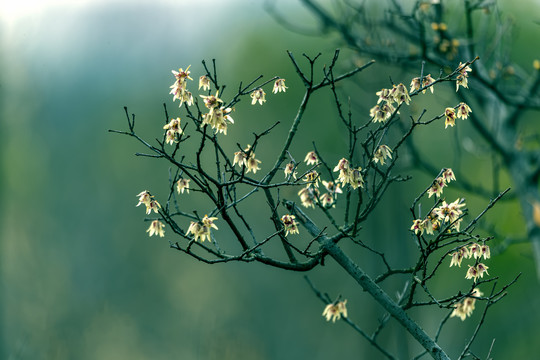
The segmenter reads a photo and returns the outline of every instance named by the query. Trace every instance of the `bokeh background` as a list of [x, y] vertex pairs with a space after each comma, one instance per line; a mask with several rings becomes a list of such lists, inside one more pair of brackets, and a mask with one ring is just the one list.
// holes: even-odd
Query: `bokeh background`
[[[299, 61], [303, 52], [312, 55], [322, 52], [321, 64], [329, 63], [337, 43], [332, 36], [314, 36], [291, 31], [275, 21], [259, 1], [240, 0], [222, 1], [4, 1], [0, 6], [0, 97], [0, 193], [2, 199], [0, 237], [0, 359], [277, 359], [378, 358], [369, 346], [343, 323], [329, 324], [320, 316], [324, 306], [314, 295], [301, 274], [268, 268], [258, 264], [204, 265], [169, 248], [167, 239], [147, 237], [143, 211], [135, 206], [137, 193], [148, 188], [158, 195], [167, 192], [168, 164], [133, 156], [144, 148], [129, 138], [109, 133], [107, 129], [126, 129], [123, 105], [136, 115], [138, 131], [149, 139], [160, 136], [165, 102], [172, 113], [180, 114], [168, 93], [173, 80], [170, 70], [190, 65], [194, 79], [202, 73], [201, 60], [217, 59], [220, 78], [232, 88], [261, 74], [268, 78], [277, 75], [287, 78], [288, 93], [269, 97], [264, 107], [253, 107], [245, 100], [236, 106], [234, 126], [229, 129], [228, 148], [252, 142], [252, 131], [260, 132], [278, 120], [285, 124], [292, 120], [303, 91], [284, 50], [292, 50]], [[539, 354], [540, 289], [528, 243], [513, 246], [490, 261], [490, 273], [507, 282], [520, 272], [524, 274], [502, 302], [494, 306], [474, 350], [484, 357], [495, 338], [492, 356], [507, 359]], [[411, 221], [408, 209], [415, 193], [426, 186], [429, 176], [411, 171], [416, 180], [393, 189], [366, 228], [363, 241], [389, 252], [390, 260], [404, 264], [415, 248], [407, 231]], [[322, 94], [306, 116], [302, 136], [295, 145], [297, 159], [302, 159], [314, 140], [332, 161], [340, 159], [345, 141], [328, 98]], [[310, 279], [333, 297], [340, 295], [348, 299], [350, 318], [372, 331], [384, 312], [330, 261], [326, 266], [313, 272]], [[519, 30], [513, 38], [514, 56], [525, 69], [539, 53], [532, 45], [538, 37], [538, 1], [505, 1], [500, 6], [515, 19]], [[350, 90], [352, 101], [367, 112], [376, 99], [374, 92], [387, 85], [388, 76], [409, 83], [402, 69], [377, 65], [356, 78]], [[489, 223], [502, 233], [523, 234], [518, 206], [507, 201], [489, 215]], [[472, 181], [486, 177], [489, 149], [475, 152], [469, 146], [460, 175]], [[397, 326], [391, 325], [382, 337], [387, 346], [404, 358], [418, 346]], [[444, 344], [461, 344], [471, 333], [479, 314], [465, 322], [453, 319], [443, 333]], [[309, 28], [316, 23], [298, 1], [277, 1], [277, 8], [301, 28]], [[467, 284], [461, 273], [444, 269], [438, 290], [449, 295]], [[257, 151], [263, 165], [271, 161], [274, 141], [280, 144], [287, 127], [283, 124]], [[453, 145], [442, 133], [427, 131], [416, 138], [425, 149]], [[429, 332], [434, 330], [442, 314], [435, 312], [414, 312]], [[429, 158], [441, 168], [457, 162], [450, 151], [440, 151]], [[447, 196], [466, 196], [471, 212], [481, 210], [487, 201], [470, 194], [451, 193]], [[370, 272], [379, 266], [358, 249], [350, 248], [357, 260]], [[355, 61], [365, 61], [345, 53], [339, 68], [349, 69]], [[464, 122], [459, 133], [473, 145], [476, 140]], [[262, 227], [269, 216], [257, 214], [254, 225]], [[399, 281], [384, 284], [393, 293]], [[266, 204], [253, 201], [253, 210]], [[527, 131], [539, 131], [533, 124]]]

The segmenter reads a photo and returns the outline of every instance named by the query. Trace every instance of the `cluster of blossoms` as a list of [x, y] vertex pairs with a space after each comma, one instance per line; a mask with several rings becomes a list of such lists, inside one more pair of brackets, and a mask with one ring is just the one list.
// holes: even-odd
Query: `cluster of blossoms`
[[489, 275], [487, 271], [488, 267], [484, 264], [478, 261], [482, 258], [485, 260], [490, 258], [490, 249], [488, 245], [484, 244], [473, 243], [467, 246], [464, 246], [449, 254], [451, 257], [450, 267], [455, 266], [461, 267], [461, 263], [463, 259], [475, 258], [475, 265], [469, 265], [465, 278], [468, 279], [472, 279], [475, 281], [479, 278], [483, 277], [485, 273]]
[[296, 216], [287, 214], [288, 215], [283, 215], [281, 218], [281, 222], [282, 222], [284, 226], [284, 230], [286, 231], [285, 237], [289, 234], [297, 234], [299, 233], [298, 224], [295, 219], [295, 217]]
[[[308, 184], [298, 192], [301, 202], [304, 207], [315, 207], [315, 203], [319, 203], [326, 208], [335, 206], [335, 201], [337, 194], [344, 193], [339, 185], [331, 181], [321, 181], [327, 192], [321, 195], [319, 188], [320, 176], [317, 171], [313, 170], [306, 174], [303, 180]], [[361, 168], [355, 169], [350, 169], [348, 161], [343, 158], [340, 162], [343, 168], [338, 179], [344, 185], [348, 183], [355, 189], [360, 186], [363, 186], [363, 179], [361, 173]], [[317, 155], [314, 151], [309, 151], [304, 160], [307, 165], [312, 165], [316, 166], [319, 162]], [[295, 162], [291, 162], [286, 165], [284, 172], [286, 178], [292, 176], [296, 179]], [[340, 165], [338, 165], [334, 171], [338, 171]]]
[[[250, 95], [252, 100], [251, 104], [254, 105], [258, 102], [261, 106], [262, 105], [266, 102], [266, 97], [265, 99], [266, 94], [262, 88], [257, 88]], [[285, 79], [281, 78], [275, 79], [274, 86], [272, 91], [275, 95], [279, 92], [286, 92], [287, 86], [285, 86]]]
[[[451, 203], [447, 203], [446, 201], [442, 201], [441, 205], [435, 208], [427, 215], [425, 219], [417, 219], [413, 220], [413, 224], [410, 229], [416, 233], [421, 235], [425, 232], [432, 235], [441, 228], [441, 223], [451, 224], [450, 230], [460, 231], [460, 224], [462, 220], [463, 211], [461, 210], [465, 205], [462, 199], [458, 199]], [[428, 194], [430, 198], [434, 193], [437, 197], [441, 196], [443, 187], [452, 180], [456, 180], [452, 169], [448, 168], [443, 171], [441, 176], [435, 179], [432, 185], [428, 190]]]
[[[153, 210], [156, 214], [161, 206], [154, 198], [149, 191], [145, 190], [137, 195], [139, 199], [137, 206], [144, 204], [146, 207], [146, 214], [150, 214]], [[161, 237], [164, 237], [164, 229], [165, 225], [158, 220], [154, 220], [151, 224], [147, 231], [149, 234], [149, 236], [158, 235]]]
[[440, 197], [443, 191], [443, 189], [449, 182], [453, 180], [455, 181], [456, 179], [452, 169], [448, 168], [446, 169], [445, 169], [442, 175], [434, 180], [431, 186], [428, 190], [428, 197], [430, 197], [435, 194], [438, 197]]
[[413, 220], [413, 224], [410, 229], [416, 233], [421, 235], [425, 232], [432, 235], [441, 228], [441, 224], [451, 224], [450, 230], [454, 230], [459, 232], [462, 219], [463, 211], [460, 209], [466, 205], [461, 199], [457, 199], [453, 202], [448, 204], [444, 200], [440, 206], [435, 208], [429, 213], [425, 219], [417, 219]]
[[200, 95], [201, 98], [203, 98], [206, 108], [209, 109], [209, 113], [203, 115], [201, 126], [209, 125], [219, 133], [227, 134], [227, 127], [228, 123], [234, 123], [234, 121], [229, 114], [232, 110], [232, 108], [220, 106], [224, 103], [218, 96], [219, 92], [217, 90], [215, 95], [207, 95], [209, 96]]
[[363, 187], [364, 182], [363, 177], [361, 172], [363, 168], [359, 167], [355, 169], [356, 168], [351, 168], [348, 159], [342, 158], [338, 163], [333, 170], [335, 172], [339, 171], [339, 175], [337, 180], [344, 186], [348, 183], [355, 191], [359, 187]]
[[469, 113], [473, 112], [472, 111], [470, 107], [466, 104], [462, 102], [457, 106], [457, 114], [455, 109], [449, 107], [445, 109], [445, 129], [449, 126], [454, 126], [455, 124], [456, 117], [464, 120], [468, 118]]
[[218, 229], [218, 228], [214, 223], [215, 220], [219, 220], [215, 217], [209, 217], [206, 214], [203, 219], [199, 222], [194, 222], [192, 221], [186, 233], [186, 236], [191, 233], [193, 236], [195, 241], [198, 241], [200, 239], [201, 242], [204, 242], [207, 238], [210, 242], [210, 232], [211, 228]]
[[176, 79], [175, 83], [170, 87], [172, 89], [169, 94], [173, 94], [173, 101], [179, 98], [180, 104], [180, 108], [185, 101], [189, 107], [193, 104], [193, 97], [191, 93], [187, 89], [187, 80], [194, 80], [190, 76], [189, 65], [184, 71], [181, 67], [178, 71], [172, 70], [172, 72]]
[[326, 317], [327, 322], [328, 321], [332, 320], [333, 324], [337, 320], [341, 319], [341, 317], [347, 318], [345, 317], [349, 316], [347, 314], [347, 310], [346, 306], [347, 300], [343, 300], [345, 301], [339, 301], [336, 303], [331, 303], [326, 306], [322, 314], [322, 316]]
[[482, 296], [484, 294], [476, 287], [471, 294], [472, 297], [467, 296], [461, 301], [454, 305], [454, 309], [451, 314], [451, 317], [459, 317], [463, 321], [470, 316], [475, 308], [476, 297]]
[[377, 105], [370, 109], [370, 115], [373, 119], [373, 122], [384, 122], [389, 119], [396, 110], [392, 103], [396, 102], [398, 106], [405, 102], [408, 106], [411, 100], [406, 87], [401, 83], [396, 86], [395, 84], [392, 89], [383, 89], [375, 94], [379, 97]]
[[182, 134], [182, 130], [180, 126], [180, 121], [181, 121], [180, 117], [178, 117], [172, 120], [162, 128], [166, 130], [167, 130], [166, 135], [166, 143], [172, 144], [178, 141], [177, 138], [178, 135]]
[[248, 143], [246, 149], [239, 151], [234, 154], [233, 166], [237, 164], [241, 167], [246, 167], [248, 172], [252, 171], [255, 174], [259, 169], [258, 164], [262, 162], [255, 158], [255, 152], [251, 151], [251, 147]]
[[[429, 86], [433, 84], [436, 80], [431, 77], [431, 74], [427, 74], [429, 75], [423, 77], [422, 79], [419, 77], [413, 78], [410, 85], [410, 92], [412, 93], [421, 89]], [[429, 87], [429, 88], [432, 94], [434, 90], [433, 86]], [[426, 89], [423, 89], [422, 93], [426, 93]]]

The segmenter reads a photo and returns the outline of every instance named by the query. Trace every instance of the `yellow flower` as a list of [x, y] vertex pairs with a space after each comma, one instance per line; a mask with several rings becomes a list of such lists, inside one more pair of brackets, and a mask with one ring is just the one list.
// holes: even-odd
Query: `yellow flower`
[[404, 102], [408, 105], [409, 105], [410, 100], [411, 100], [406, 87], [405, 88], [404, 84], [401, 83], [396, 86], [397, 85], [394, 85], [391, 91], [391, 95], [393, 98], [398, 104], [398, 105]]
[[171, 121], [162, 128], [167, 130], [166, 135], [166, 143], [168, 143], [172, 144], [177, 141], [176, 139], [176, 135], [182, 134], [182, 130], [180, 126], [180, 117], [179, 117], [175, 119], [171, 119]]
[[258, 88], [251, 93], [252, 103], [250, 104], [254, 105], [258, 101], [260, 105], [264, 105], [262, 104], [266, 101], [265, 96], [266, 95], [262, 88]]
[[445, 109], [445, 129], [449, 126], [454, 126], [456, 117], [455, 110], [452, 108], [449, 107]]
[[463, 120], [467, 119], [470, 112], [472, 112], [471, 108], [466, 104], [462, 102], [458, 105], [457, 114], [457, 118], [462, 118]]
[[273, 93], [275, 94], [278, 92], [286, 92], [286, 89], [289, 88], [285, 86], [285, 79], [280, 78], [275, 81], [273, 89]]
[[414, 221], [413, 219], [413, 224], [410, 229], [411, 230], [415, 232], [415, 234], [421, 233], [419, 234], [422, 235], [425, 229], [425, 223], [420, 219], [415, 219]]
[[428, 196], [429, 198], [434, 194], [438, 197], [440, 197], [446, 184], [443, 178], [439, 177], [433, 181], [432, 185], [428, 191]]
[[332, 194], [338, 193], [342, 193], [342, 191], [340, 187], [333, 182], [331, 181], [327, 182], [323, 180], [322, 182], [327, 191]]
[[443, 173], [442, 176], [443, 179], [445, 183], [449, 183], [452, 179], [453, 180], [455, 181], [456, 179], [452, 169], [450, 168], [446, 168]]
[[208, 95], [210, 96], [199, 95], [203, 100], [204, 102], [206, 107], [212, 112], [214, 108], [218, 107], [219, 105], [223, 103], [223, 102], [218, 96], [219, 91], [216, 91], [216, 95]]
[[533, 62], [533, 68], [536, 70], [540, 70], [540, 60], [536, 59]]
[[159, 208], [161, 208], [161, 206], [156, 200], [152, 199], [149, 204], [145, 205], [147, 206], [146, 210], [146, 214], [150, 214], [152, 210], [153, 211], [156, 213], [158, 213]]
[[316, 187], [318, 187], [319, 177], [319, 175], [317, 171], [313, 170], [306, 174], [303, 180], [306, 182], [312, 183], [309, 185], [312, 185]]
[[328, 321], [332, 320], [333, 324], [337, 320], [341, 319], [341, 317], [347, 317], [347, 313], [346, 304], [347, 300], [343, 300], [345, 301], [340, 301], [336, 303], [331, 303], [326, 306], [322, 314], [326, 319]]
[[190, 65], [185, 69], [187, 70], [183, 70], [181, 67], [178, 71], [172, 70], [172, 72], [176, 79], [176, 83], [177, 82], [185, 87], [186, 79], [193, 80], [189, 75], [190, 73], [189, 69], [191, 65]]
[[185, 189], [186, 193], [189, 193], [189, 185], [190, 179], [180, 178], [177, 182], [177, 190], [178, 194], [185, 192], [184, 191]]
[[158, 220], [154, 220], [149, 227], [146, 232], [149, 232], [149, 236], [158, 235], [161, 237], [164, 237], [164, 229], [165, 225]]
[[307, 165], [314, 165], [318, 164], [318, 160], [319, 161], [316, 153], [314, 152], [316, 151], [312, 151], [308, 152], [304, 160], [305, 161]]
[[307, 186], [301, 189], [298, 193], [299, 196], [301, 200], [302, 205], [305, 207], [314, 207], [315, 202], [319, 194], [319, 190], [318, 189], [313, 187], [309, 184]]
[[455, 305], [454, 304], [454, 309], [450, 317], [459, 317], [463, 321], [470, 316], [475, 308], [476, 297], [482, 296], [483, 294], [477, 287], [472, 291], [471, 296], [464, 297], [464, 299]]
[[261, 163], [261, 161], [254, 158], [255, 154], [251, 152], [251, 156], [247, 159], [246, 163], [247, 171], [248, 172], [252, 171], [254, 174], [258, 171], [256, 170], [260, 170], [260, 167], [257, 165]]
[[323, 207], [326, 207], [335, 206], [334, 203], [334, 197], [329, 193], [325, 193], [320, 197], [320, 201], [321, 201]]
[[186, 233], [186, 235], [192, 234], [196, 242], [200, 239], [201, 242], [204, 242], [206, 239], [211, 240], [210, 228], [218, 229], [216, 225], [213, 222], [218, 219], [214, 217], [209, 218], [206, 214], [201, 222], [191, 222], [189, 227]]
[[204, 92], [210, 89], [210, 79], [205, 75], [204, 75], [199, 78], [199, 85], [198, 89], [200, 90], [202, 86]]
[[293, 170], [295, 170], [295, 164], [294, 162], [290, 162], [285, 166], [284, 173], [286, 178], [290, 178], [289, 177], [291, 174], [296, 181], [297, 172]]
[[283, 224], [286, 232], [285, 237], [289, 234], [299, 234], [298, 224], [295, 220], [295, 216], [294, 215], [290, 215], [286, 214], [288, 215], [284, 215], [281, 217], [281, 221]]
[[386, 157], [392, 159], [392, 154], [391, 156], [392, 150], [386, 145], [380, 145], [375, 152], [373, 160], [376, 163], [380, 161], [381, 165], [384, 165]]
[[205, 215], [202, 220], [202, 223], [206, 226], [210, 228], [214, 228], [217, 230], [218, 228], [213, 222], [219, 218], [215, 217], [208, 217], [208, 215]]
[[378, 104], [383, 101], [388, 102], [390, 103], [394, 101], [393, 95], [392, 97], [391, 94], [391, 90], [383, 88], [378, 92], [376, 92], [376, 95], [379, 97], [377, 103]]
[[137, 207], [142, 204], [145, 204], [147, 207], [150, 203], [152, 198], [152, 196], [149, 191], [145, 190], [138, 194], [137, 197], [139, 197], [139, 201], [137, 205], [136, 205]]
[[209, 125], [219, 133], [227, 134], [227, 126], [228, 126], [227, 122], [234, 123], [234, 121], [229, 114], [232, 110], [231, 108], [226, 108], [222, 107], [218, 108], [217, 107], [210, 110], [208, 114], [204, 114], [201, 126], [202, 127], [205, 125]]

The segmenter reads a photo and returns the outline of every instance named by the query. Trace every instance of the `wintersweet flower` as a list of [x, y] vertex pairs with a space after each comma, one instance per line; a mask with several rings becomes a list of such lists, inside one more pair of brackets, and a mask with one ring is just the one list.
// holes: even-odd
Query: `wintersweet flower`
[[481, 252], [480, 245], [476, 243], [474, 243], [469, 246], [469, 251], [472, 257], [474, 257], [474, 259], [480, 258], [482, 256]]
[[391, 89], [391, 94], [396, 102], [398, 103], [398, 105], [402, 104], [404, 101], [408, 106], [411, 100], [409, 95], [407, 89], [404, 84], [401, 83], [396, 86], [397, 85], [394, 85], [392, 91]]
[[472, 314], [475, 308], [476, 297], [482, 296], [483, 294], [477, 287], [472, 291], [471, 296], [465, 297], [462, 301], [454, 305], [454, 309], [450, 317], [459, 317], [463, 321]]
[[419, 234], [422, 235], [425, 229], [425, 225], [423, 221], [420, 219], [415, 219], [414, 221], [413, 219], [413, 224], [410, 229], [411, 230], [415, 232], [415, 234], [421, 233]]
[[342, 158], [333, 170], [335, 172], [340, 171], [340, 173], [349, 169], [349, 162], [347, 159], [343, 158]]
[[158, 235], [161, 237], [164, 237], [164, 229], [165, 225], [158, 220], [154, 220], [149, 227], [146, 232], [149, 232], [149, 236]]
[[266, 102], [265, 95], [266, 95], [263, 89], [262, 88], [258, 88], [251, 93], [252, 103], [250, 104], [255, 105], [257, 102], [258, 101], [260, 105], [263, 105], [264, 102]]
[[167, 124], [162, 128], [167, 130], [166, 135], [166, 143], [168, 143], [172, 144], [177, 141], [176, 138], [177, 133], [179, 136], [183, 132], [180, 126], [180, 122], [181, 120], [179, 116], [178, 118], [172, 119], [171, 120], [168, 124]]
[[[423, 78], [421, 87], [426, 87], [430, 86], [429, 89], [431, 92], [432, 94], [434, 90], [434, 87], [429, 85], [432, 85], [435, 81], [436, 80], [431, 77], [431, 74], [429, 74]], [[426, 92], [426, 89], [425, 89], [421, 92], [424, 93]], [[414, 83], [411, 83], [411, 89], [413, 84]], [[415, 78], [415, 79], [419, 79], [420, 78]], [[419, 89], [414, 89], [417, 90]], [[413, 80], [414, 82], [414, 78]], [[418, 81], [419, 83], [419, 80]]]
[[150, 214], [153, 210], [155, 212], [153, 213], [158, 213], [159, 209], [161, 206], [156, 200], [152, 199], [149, 204], [146, 205], [146, 214]]
[[428, 190], [428, 196], [429, 198], [434, 194], [438, 197], [440, 197], [446, 184], [443, 178], [439, 177], [433, 181], [432, 185]]
[[345, 301], [340, 301], [336, 303], [331, 303], [326, 306], [322, 314], [326, 319], [328, 321], [332, 320], [333, 324], [337, 320], [341, 319], [341, 317], [347, 318], [347, 313], [346, 304], [347, 300], [343, 300]]
[[448, 126], [452, 126], [452, 128], [455, 124], [456, 114], [454, 109], [449, 107], [445, 109], [445, 130]]
[[317, 171], [313, 170], [306, 174], [303, 180], [313, 186], [318, 187], [319, 179], [319, 175]]
[[234, 155], [233, 166], [237, 164], [241, 167], [245, 166], [246, 165], [247, 155], [244, 151], [238, 151], [234, 153]]
[[450, 264], [450, 268], [451, 267], [455, 265], [460, 267], [462, 262], [463, 258], [465, 258], [468, 251], [464, 246], [456, 251], [448, 255], [452, 257]]
[[279, 92], [286, 92], [287, 86], [285, 86], [285, 79], [279, 78], [274, 82], [273, 93], [275, 94]]
[[466, 279], [473, 279], [475, 282], [479, 275], [477, 268], [474, 266], [469, 265], [469, 268], [466, 274]]
[[443, 173], [442, 176], [443, 179], [445, 183], [448, 183], [453, 180], [454, 181], [456, 180], [455, 175], [452, 169], [450, 168], [446, 168]]
[[349, 183], [354, 190], [355, 188], [355, 190], [359, 187], [363, 187], [364, 182], [363, 177], [361, 172], [363, 168], [359, 167], [356, 169], [349, 170], [350, 174], [349, 175]]
[[203, 95], [199, 95], [203, 100], [206, 107], [212, 112], [214, 108], [218, 107], [221, 104], [223, 104], [223, 100], [222, 100], [218, 97], [219, 91], [216, 91], [216, 95], [211, 95], [207, 96]]
[[207, 239], [210, 240], [210, 228], [198, 222], [191, 222], [187, 232], [186, 231], [186, 236], [190, 234], [191, 233], [192, 234], [195, 241], [197, 241], [200, 239], [201, 242], [203, 242]]
[[334, 197], [329, 193], [324, 193], [319, 199], [322, 204], [323, 208], [324, 207], [336, 206], [334, 204]]
[[248, 172], [252, 171], [254, 174], [261, 168], [257, 165], [260, 164], [261, 162], [261, 161], [257, 159], [255, 159], [254, 155], [256, 154], [252, 153], [251, 152], [251, 156], [247, 159], [246, 163], [247, 171]]
[[201, 124], [201, 128], [205, 125], [210, 125], [212, 129], [216, 129], [217, 133], [222, 133], [227, 134], [227, 129], [228, 123], [234, 123], [234, 121], [229, 114], [232, 110], [231, 108], [226, 108], [222, 107], [218, 108], [217, 107], [210, 110], [209, 113], [203, 115], [203, 118]]
[[149, 191], [145, 190], [143, 191], [136, 196], [139, 197], [139, 201], [137, 205], [136, 205], [137, 207], [142, 204], [144, 204], [148, 206], [150, 204], [152, 197], [152, 196]]
[[489, 259], [490, 257], [490, 249], [488, 245], [484, 244], [480, 246], [480, 252], [483, 258], [485, 259]]
[[482, 278], [484, 274], [485, 273], [489, 275], [487, 271], [487, 270], [489, 267], [482, 263], [478, 263], [476, 266], [476, 268], [478, 272], [479, 277], [481, 277]]
[[295, 170], [296, 166], [294, 162], [290, 161], [285, 167], [284, 172], [286, 178], [290, 178], [289, 177], [291, 174], [296, 181], [297, 172]]
[[416, 78], [413, 78], [410, 85], [410, 89], [409, 92], [412, 93], [419, 90], [421, 87], [421, 82], [419, 77], [414, 77]]
[[187, 70], [183, 70], [181, 67], [178, 71], [172, 70], [172, 72], [176, 79], [176, 82], [181, 85], [185, 88], [186, 83], [186, 79], [193, 80], [189, 75], [191, 74], [190, 73], [189, 69], [191, 65], [190, 65], [185, 69]]
[[308, 207], [315, 207], [315, 204], [314, 206], [316, 200], [319, 195], [319, 191], [318, 189], [313, 187], [308, 184], [307, 186], [303, 188], [298, 192], [302, 205], [307, 208]]
[[389, 102], [390, 103], [394, 101], [393, 95], [392, 97], [391, 94], [391, 90], [383, 88], [378, 92], [376, 92], [376, 94], [379, 98], [378, 99], [377, 104], [381, 103], [383, 101]]
[[375, 163], [376, 163], [380, 161], [381, 165], [384, 165], [386, 157], [392, 159], [392, 150], [386, 145], [380, 145], [377, 149], [374, 154], [374, 158], [373, 159]]
[[177, 182], [177, 190], [178, 194], [180, 194], [184, 192], [185, 189], [186, 193], [189, 193], [189, 185], [190, 179], [180, 178]]
[[202, 220], [202, 223], [209, 228], [213, 228], [217, 230], [218, 228], [213, 222], [219, 218], [215, 217], [208, 217], [208, 215], [205, 215]]
[[457, 114], [457, 118], [461, 118], [464, 120], [468, 118], [469, 113], [473, 112], [472, 111], [470, 107], [466, 104], [462, 102], [458, 105]]
[[331, 181], [328, 182], [323, 180], [323, 182], [322, 180], [323, 185], [329, 193], [334, 194], [338, 193], [342, 193], [342, 191], [340, 187], [333, 182]]
[[284, 226], [284, 230], [286, 231], [285, 237], [289, 234], [299, 234], [298, 224], [295, 220], [295, 216], [294, 215], [290, 215], [286, 214], [288, 215], [284, 215], [280, 218]]
[[200, 90], [202, 86], [203, 91], [206, 91], [210, 89], [210, 79], [205, 75], [204, 75], [199, 78], [199, 85], [198, 89]]
[[423, 227], [424, 227], [427, 234], [429, 234], [433, 235], [435, 231], [439, 230], [440, 226], [440, 221], [437, 215], [433, 212], [431, 212], [423, 221]]
[[304, 160], [304, 163], [305, 161], [307, 165], [314, 165], [318, 164], [318, 160], [319, 161], [316, 153], [314, 152], [316, 151], [311, 151], [309, 152], [308, 152]]

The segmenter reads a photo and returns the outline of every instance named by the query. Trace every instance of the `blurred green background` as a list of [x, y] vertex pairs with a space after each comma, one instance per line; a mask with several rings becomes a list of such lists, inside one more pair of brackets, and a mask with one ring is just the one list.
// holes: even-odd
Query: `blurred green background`
[[[284, 50], [292, 50], [299, 61], [302, 54], [324, 53], [320, 64], [329, 63], [336, 45], [332, 37], [307, 36], [292, 32], [275, 22], [259, 1], [114, 1], [9, 1], [1, 5], [1, 70], [0, 177], [1, 210], [0, 293], [1, 322], [0, 359], [277, 359], [378, 358], [370, 347], [343, 323], [328, 324], [321, 315], [324, 305], [314, 296], [302, 275], [253, 264], [204, 265], [169, 248], [167, 240], [175, 240], [169, 232], [164, 239], [147, 237], [143, 211], [135, 206], [137, 193], [148, 188], [158, 195], [165, 194], [168, 178], [167, 164], [133, 156], [144, 149], [131, 139], [106, 132], [110, 129], [126, 129], [123, 105], [136, 115], [138, 131], [150, 140], [162, 133], [164, 101], [174, 116], [181, 115], [168, 92], [174, 80], [169, 70], [192, 65], [193, 89], [202, 70], [201, 60], [217, 59], [220, 81], [229, 84], [229, 97], [239, 81], [246, 82], [261, 74], [268, 78], [277, 75], [287, 78], [288, 93], [272, 96], [268, 88], [265, 107], [253, 107], [245, 100], [238, 104], [225, 146], [230, 149], [253, 142], [252, 131], [260, 132], [278, 120], [282, 123], [271, 137], [262, 141], [257, 154], [264, 172], [273, 156], [273, 141], [280, 145], [303, 91]], [[494, 337], [493, 357], [508, 359], [539, 353], [540, 290], [528, 244], [513, 247], [489, 261], [490, 273], [508, 281], [521, 271], [523, 276], [502, 302], [494, 306], [474, 350], [485, 357]], [[425, 187], [430, 177], [413, 172], [416, 181], [394, 187], [372, 221], [362, 240], [389, 252], [389, 260], [403, 265], [415, 249], [407, 231], [411, 222], [408, 208], [417, 191]], [[302, 136], [295, 145], [297, 160], [302, 160], [314, 139], [333, 163], [343, 156], [345, 140], [327, 95], [321, 94], [307, 114]], [[322, 291], [347, 298], [351, 319], [373, 331], [384, 312], [330, 261], [310, 276]], [[513, 15], [519, 27], [514, 56], [526, 68], [537, 56], [529, 46], [539, 33], [532, 21], [540, 8], [537, 2], [523, 1], [518, 8], [509, 1], [502, 7]], [[408, 84], [410, 77], [400, 69], [376, 65], [358, 76], [350, 96], [367, 111], [376, 100], [374, 92], [387, 85], [388, 76]], [[491, 213], [488, 220], [502, 233], [522, 234], [519, 208], [508, 201]], [[479, 314], [465, 322], [453, 319], [443, 333], [442, 345], [463, 343], [475, 325]], [[474, 181], [488, 171], [489, 150], [468, 155], [460, 175]], [[389, 348], [402, 355], [419, 347], [393, 324], [382, 337]], [[277, 8], [303, 28], [315, 23], [298, 2], [279, 1]], [[462, 276], [445, 269], [440, 285], [441, 296], [467, 286]], [[451, 142], [444, 133], [425, 128], [416, 138], [426, 149]], [[413, 312], [429, 332], [436, 328], [441, 312]], [[379, 268], [366, 253], [351, 247], [352, 254], [369, 273]], [[449, 198], [465, 196], [472, 213], [483, 208], [487, 200], [449, 191]], [[435, 155], [430, 159], [439, 167], [452, 166], [452, 153]], [[461, 136], [476, 142], [466, 123], [459, 123]], [[400, 289], [400, 280], [383, 284], [393, 294]], [[352, 58], [344, 54], [340, 69], [352, 68]], [[255, 226], [264, 226], [268, 213], [253, 219]]]

